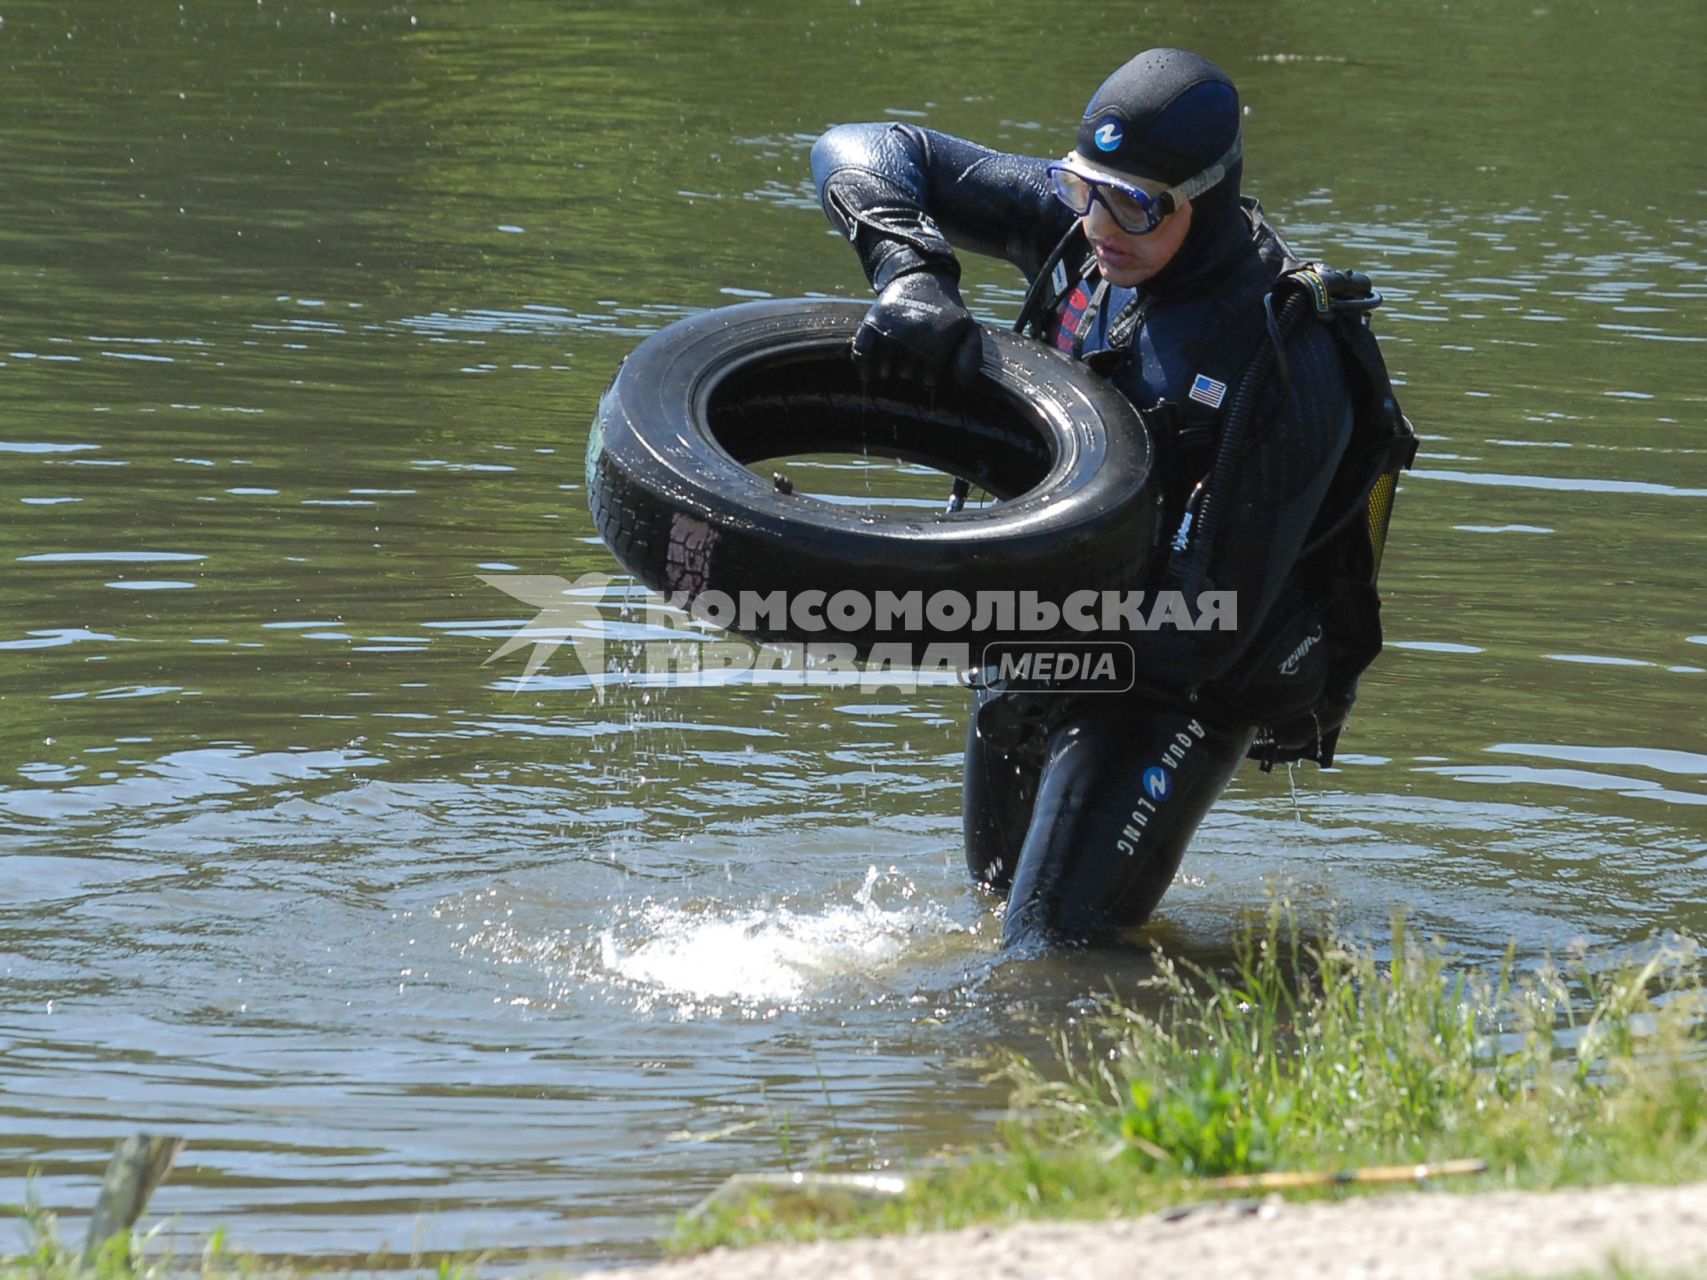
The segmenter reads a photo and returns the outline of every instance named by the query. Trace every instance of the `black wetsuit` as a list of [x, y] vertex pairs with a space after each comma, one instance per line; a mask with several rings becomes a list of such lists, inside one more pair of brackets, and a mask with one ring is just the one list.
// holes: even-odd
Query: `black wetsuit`
[[[1139, 691], [1026, 701], [981, 692], [969, 723], [964, 798], [967, 861], [973, 876], [1011, 894], [1004, 941], [1089, 937], [1142, 922], [1170, 884], [1189, 839], [1248, 751], [1257, 723], [1307, 710], [1325, 675], [1318, 661], [1293, 661], [1294, 685], [1264, 679], [1291, 643], [1288, 626], [1323, 588], [1300, 557], [1352, 434], [1352, 403], [1335, 341], [1322, 325], [1303, 324], [1286, 340], [1286, 372], [1259, 401], [1231, 499], [1223, 508], [1207, 576], [1216, 589], [1236, 592], [1238, 627], [1219, 631], [1155, 630], [1135, 634]], [[1172, 262], [1138, 289], [1109, 287], [1093, 307], [1094, 283], [1063, 296], [1045, 337], [1097, 366], [1143, 411], [1156, 437], [1169, 534], [1213, 459], [1214, 439], [1189, 393], [1199, 374], [1214, 368], [1226, 384], [1264, 335], [1262, 300], [1292, 256], [1253, 202], [1238, 199], [1236, 175], [1194, 202], [1191, 229]], [[1050, 194], [1045, 159], [1004, 153], [908, 124], [841, 125], [822, 136], [813, 152], [814, 175], [826, 214], [852, 241], [875, 287], [920, 268], [959, 275], [951, 246], [1007, 259], [1032, 281], [1076, 218]]]

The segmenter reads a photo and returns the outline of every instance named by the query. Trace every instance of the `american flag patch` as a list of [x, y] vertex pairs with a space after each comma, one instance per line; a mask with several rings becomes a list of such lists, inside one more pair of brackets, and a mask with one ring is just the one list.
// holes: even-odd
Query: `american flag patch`
[[1213, 408], [1220, 408], [1228, 389], [1227, 384], [1211, 378], [1203, 374], [1196, 375], [1188, 392], [1188, 398]]

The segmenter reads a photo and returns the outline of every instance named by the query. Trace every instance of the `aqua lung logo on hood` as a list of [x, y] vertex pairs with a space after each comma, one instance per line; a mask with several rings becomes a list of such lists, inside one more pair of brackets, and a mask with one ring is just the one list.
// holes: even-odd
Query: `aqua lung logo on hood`
[[1106, 152], [1116, 151], [1123, 140], [1123, 132], [1119, 122], [1110, 120], [1098, 127], [1094, 135], [1094, 141], [1099, 150]]
[[1171, 779], [1166, 769], [1160, 766], [1152, 766], [1145, 771], [1142, 781], [1144, 790], [1153, 801], [1163, 801], [1167, 799], [1172, 789]]

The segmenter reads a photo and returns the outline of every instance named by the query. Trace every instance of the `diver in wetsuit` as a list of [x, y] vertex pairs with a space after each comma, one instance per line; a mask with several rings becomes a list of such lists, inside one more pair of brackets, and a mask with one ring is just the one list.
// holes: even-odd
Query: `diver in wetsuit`
[[[954, 246], [1007, 259], [1027, 276], [1031, 332], [1102, 372], [1141, 410], [1154, 437], [1164, 491], [1163, 536], [1185, 545], [1229, 393], [1269, 334], [1263, 301], [1283, 273], [1300, 265], [1253, 200], [1241, 200], [1241, 108], [1233, 82], [1202, 56], [1158, 48], [1136, 56], [1099, 87], [1084, 114], [1073, 151], [1060, 161], [1003, 153], [911, 124], [840, 125], [819, 138], [811, 158], [820, 201], [832, 224], [850, 239], [878, 296], [854, 339], [853, 356], [872, 376], [965, 381], [978, 367], [981, 337], [960, 296]], [[1320, 613], [1325, 573], [1305, 550], [1353, 434], [1353, 404], [1337, 344], [1322, 325], [1302, 324], [1281, 340], [1277, 373], [1264, 384], [1208, 556], [1205, 581], [1236, 593], [1238, 626], [1230, 630], [1159, 629], [1134, 635], [1140, 686], [1130, 694], [1020, 695], [981, 689], [968, 726], [964, 790], [966, 857], [973, 876], [1009, 896], [1003, 943], [1091, 938], [1142, 922], [1171, 882], [1191, 835], [1250, 750], [1258, 726], [1315, 712], [1331, 673]]]

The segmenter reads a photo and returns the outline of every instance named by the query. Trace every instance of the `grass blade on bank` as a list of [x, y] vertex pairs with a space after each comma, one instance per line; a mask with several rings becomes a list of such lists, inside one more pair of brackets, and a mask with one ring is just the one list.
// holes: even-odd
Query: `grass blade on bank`
[[1687, 941], [1658, 946], [1643, 964], [1518, 971], [1512, 951], [1493, 972], [1459, 968], [1395, 921], [1386, 960], [1370, 949], [1306, 933], [1282, 903], [1242, 937], [1230, 964], [1215, 970], [1160, 956], [1154, 978], [1053, 1039], [1054, 1057], [1041, 1063], [1008, 1052], [991, 1065], [1014, 1086], [1010, 1117], [993, 1144], [914, 1175], [904, 1196], [851, 1213], [780, 1212], [761, 1197], [727, 1204], [679, 1228], [674, 1244], [683, 1250], [765, 1239], [927, 1229], [1030, 1217], [1094, 1217], [1147, 1212], [1208, 1196], [1206, 1178], [1282, 1170], [1337, 1172], [1368, 1166], [1480, 1159], [1491, 1171], [1468, 1184], [1538, 1187], [1619, 1180], [1676, 1181], [1707, 1177], [1707, 1065], [1703, 1036], [1703, 976], [1700, 950]]

